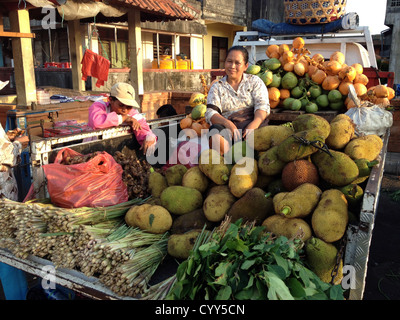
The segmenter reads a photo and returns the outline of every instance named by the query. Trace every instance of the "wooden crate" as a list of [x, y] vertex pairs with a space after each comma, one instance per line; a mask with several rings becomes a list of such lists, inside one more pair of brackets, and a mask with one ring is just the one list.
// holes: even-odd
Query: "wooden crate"
[[[269, 116], [270, 123], [279, 122], [288, 122], [292, 121], [302, 114], [305, 114], [306, 112], [302, 110], [298, 111], [294, 111], [286, 110], [282, 108], [274, 108], [276, 109], [271, 109], [271, 113]], [[338, 114], [338, 111], [330, 110], [328, 111], [319, 111], [315, 113], [313, 113], [324, 118], [329, 122]]]
[[16, 105], [14, 104], [0, 104], [0, 122], [4, 130], [5, 130], [6, 126], [7, 116], [7, 112], [10, 110], [14, 110], [16, 109]]
[[400, 151], [400, 108], [398, 107], [397, 106], [393, 112], [393, 124], [391, 128], [390, 129], [390, 134], [389, 138], [387, 151], [390, 152], [394, 152], [399, 153]]

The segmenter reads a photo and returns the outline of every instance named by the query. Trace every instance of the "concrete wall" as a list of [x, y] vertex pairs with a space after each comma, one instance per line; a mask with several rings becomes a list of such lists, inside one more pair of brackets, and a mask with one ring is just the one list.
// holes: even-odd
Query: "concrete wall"
[[400, 15], [400, 7], [391, 7], [390, 5], [391, 1], [388, 1], [385, 20], [385, 25], [389, 26], [392, 30], [392, 38], [390, 55], [389, 72], [395, 72], [395, 77], [394, 84], [400, 84], [400, 23], [399, 19]]
[[188, 92], [196, 91], [200, 91], [202, 87], [200, 79], [200, 75], [203, 75], [209, 84], [211, 79], [209, 70], [157, 70], [148, 70], [143, 73], [144, 83], [145, 92], [160, 91], [190, 91]]
[[[209, 84], [211, 80], [210, 70], [187, 70], [147, 69], [143, 71], [144, 92], [167, 91], [182, 91], [191, 92], [200, 91], [202, 87], [201, 86], [200, 75], [203, 75]], [[71, 71], [70, 69], [66, 69], [56, 70], [36, 69], [35, 75], [37, 87], [46, 86], [52, 86], [62, 88], [72, 88]], [[108, 79], [102, 87], [98, 88], [93, 85], [90, 88], [90, 83], [96, 83], [96, 78], [89, 79], [88, 77], [87, 86], [87, 90], [102, 92], [109, 92], [113, 84], [120, 82], [130, 82], [130, 74], [129, 69], [110, 69]]]
[[219, 1], [211, 0], [203, 0], [203, 20], [210, 20], [230, 24], [242, 26], [246, 26], [248, 18], [248, 11], [247, 0], [217, 0]]
[[[284, 19], [284, 1], [268, 0], [257, 0], [255, 1], [251, 1], [251, 19], [252, 21], [260, 19], [266, 19], [272, 22], [277, 23], [285, 22]], [[249, 26], [249, 29], [251, 29], [251, 22]]]
[[204, 68], [207, 69], [212, 69], [212, 37], [223, 37], [228, 38], [228, 48], [231, 47], [234, 39], [234, 37], [237, 31], [245, 31], [243, 27], [232, 25], [225, 24], [221, 23], [212, 23], [207, 25], [208, 34], [204, 38]]

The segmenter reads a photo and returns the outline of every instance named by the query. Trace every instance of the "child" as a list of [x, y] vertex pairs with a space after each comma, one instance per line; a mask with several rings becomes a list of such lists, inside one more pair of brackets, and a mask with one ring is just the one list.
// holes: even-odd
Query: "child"
[[117, 83], [111, 88], [110, 95], [108, 102], [98, 101], [92, 104], [89, 109], [89, 118], [88, 125], [94, 129], [101, 129], [118, 126], [122, 124], [129, 124], [132, 128], [138, 142], [141, 146], [140, 150], [143, 150], [143, 154], [153, 154], [155, 150], [155, 145], [157, 140], [155, 135], [150, 128], [145, 119], [138, 111], [140, 108], [138, 104], [135, 100], [135, 92], [133, 87], [126, 83]]

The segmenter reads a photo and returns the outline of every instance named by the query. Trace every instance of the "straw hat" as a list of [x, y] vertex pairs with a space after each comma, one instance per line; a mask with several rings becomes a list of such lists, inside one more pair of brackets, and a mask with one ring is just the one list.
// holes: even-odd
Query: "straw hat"
[[120, 82], [121, 83], [117, 83], [111, 88], [110, 95], [116, 98], [122, 103], [125, 105], [130, 106], [137, 109], [140, 109], [140, 107], [136, 101], [135, 98], [135, 91], [133, 87], [129, 84]]

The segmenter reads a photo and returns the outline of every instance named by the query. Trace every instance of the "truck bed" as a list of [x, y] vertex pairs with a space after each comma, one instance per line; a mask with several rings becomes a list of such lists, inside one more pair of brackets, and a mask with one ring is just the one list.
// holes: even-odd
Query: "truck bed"
[[[349, 277], [354, 282], [349, 282], [349, 300], [362, 300], [365, 287], [365, 282], [369, 252], [377, 209], [384, 169], [388, 142], [390, 133], [389, 128], [383, 138], [383, 147], [379, 156], [380, 160], [379, 164], [373, 168], [365, 189], [360, 214], [360, 219], [357, 225], [349, 224], [346, 235], [343, 250], [344, 265], [350, 266]], [[138, 148], [128, 127], [119, 127], [110, 129], [75, 135], [42, 139], [32, 142], [31, 156], [32, 160], [32, 176], [35, 189], [40, 191], [39, 197], [48, 197], [42, 165], [52, 162], [57, 152], [67, 144], [70, 148], [82, 153], [86, 153], [101, 150], [111, 153], [121, 149], [125, 146], [133, 149]], [[129, 297], [121, 297], [112, 292], [95, 278], [86, 276], [79, 271], [67, 269], [57, 269], [56, 282], [61, 285], [81, 293], [89, 298], [106, 300], [119, 299], [133, 299]], [[0, 261], [32, 274], [42, 277], [42, 268], [46, 265], [52, 265], [53, 262], [30, 255], [27, 259], [18, 259], [5, 249], [0, 249]], [[184, 116], [180, 115], [171, 118], [149, 121], [150, 126], [154, 129], [159, 128], [166, 132], [175, 126], [179, 126], [179, 120]], [[164, 278], [176, 270], [176, 262], [167, 259], [159, 269], [158, 276]], [[99, 140], [83, 143], [81, 140], [90, 136], [97, 136]], [[291, 121], [289, 116], [276, 121]]]

